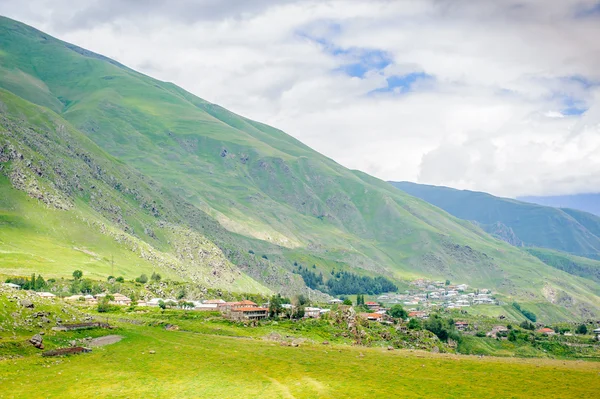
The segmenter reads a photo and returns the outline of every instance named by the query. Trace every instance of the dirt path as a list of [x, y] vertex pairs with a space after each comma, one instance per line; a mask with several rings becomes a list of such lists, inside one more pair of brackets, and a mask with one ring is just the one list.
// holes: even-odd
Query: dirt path
[[109, 335], [105, 336], [93, 339], [90, 343], [91, 348], [92, 347], [98, 347], [108, 345], [119, 342], [123, 337], [119, 335]]

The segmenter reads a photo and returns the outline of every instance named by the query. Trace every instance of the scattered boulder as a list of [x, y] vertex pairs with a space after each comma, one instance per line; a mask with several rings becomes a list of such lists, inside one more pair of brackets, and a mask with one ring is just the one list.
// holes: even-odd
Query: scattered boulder
[[150, 354], [154, 354], [157, 353], [153, 350], [150, 350], [149, 353]]
[[329, 341], [323, 341], [322, 344], [325, 345], [329, 345]]
[[394, 347], [392, 346], [388, 346], [387, 349], [389, 351], [393, 351], [394, 349]]
[[25, 307], [26, 308], [34, 308], [34, 303], [27, 299], [22, 299], [20, 302], [21, 306]]
[[29, 341], [33, 346], [39, 349], [44, 349], [43, 341], [43, 337], [39, 334], [37, 334], [33, 336]]
[[177, 331], [179, 330], [179, 326], [171, 324], [167, 324], [166, 326], [165, 324], [165, 330], [170, 331]]
[[433, 348], [432, 346], [431, 353], [438, 353], [440, 352], [439, 347], [435, 346]]

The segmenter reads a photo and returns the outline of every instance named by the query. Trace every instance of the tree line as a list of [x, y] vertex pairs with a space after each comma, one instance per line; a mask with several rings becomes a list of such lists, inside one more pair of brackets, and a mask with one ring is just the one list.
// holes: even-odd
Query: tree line
[[388, 292], [398, 292], [398, 287], [391, 281], [383, 276], [378, 276], [374, 278], [367, 276], [362, 276], [346, 271], [331, 271], [331, 276], [326, 282], [322, 273], [317, 273], [307, 267], [295, 263], [296, 268], [292, 272], [301, 275], [306, 285], [310, 288], [334, 295], [344, 295], [364, 293], [371, 295], [376, 295]]

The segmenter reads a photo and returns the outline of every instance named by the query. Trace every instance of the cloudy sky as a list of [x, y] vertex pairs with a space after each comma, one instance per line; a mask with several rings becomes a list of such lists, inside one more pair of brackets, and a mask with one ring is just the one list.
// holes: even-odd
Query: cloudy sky
[[340, 1], [164, 0], [0, 0], [0, 13], [27, 23], [60, 38], [105, 55], [158, 79], [174, 82], [197, 95], [243, 115], [278, 127], [349, 168], [359, 169], [386, 180], [405, 180], [487, 191], [498, 195], [553, 194], [600, 192], [600, 2], [596, 0], [443, 0], [393, 1], [353, 0]]

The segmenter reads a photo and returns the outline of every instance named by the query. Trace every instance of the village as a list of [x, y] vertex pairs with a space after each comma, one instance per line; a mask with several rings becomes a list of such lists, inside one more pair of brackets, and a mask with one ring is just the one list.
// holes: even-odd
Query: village
[[411, 289], [399, 294], [385, 294], [378, 297], [376, 301], [387, 304], [401, 304], [411, 310], [426, 311], [444, 309], [458, 309], [478, 305], [498, 305], [499, 303], [493, 296], [491, 290], [483, 288], [484, 289], [471, 288], [466, 284], [460, 284], [456, 285], [452, 284], [448, 281], [432, 281], [424, 279], [417, 279], [410, 283]]

